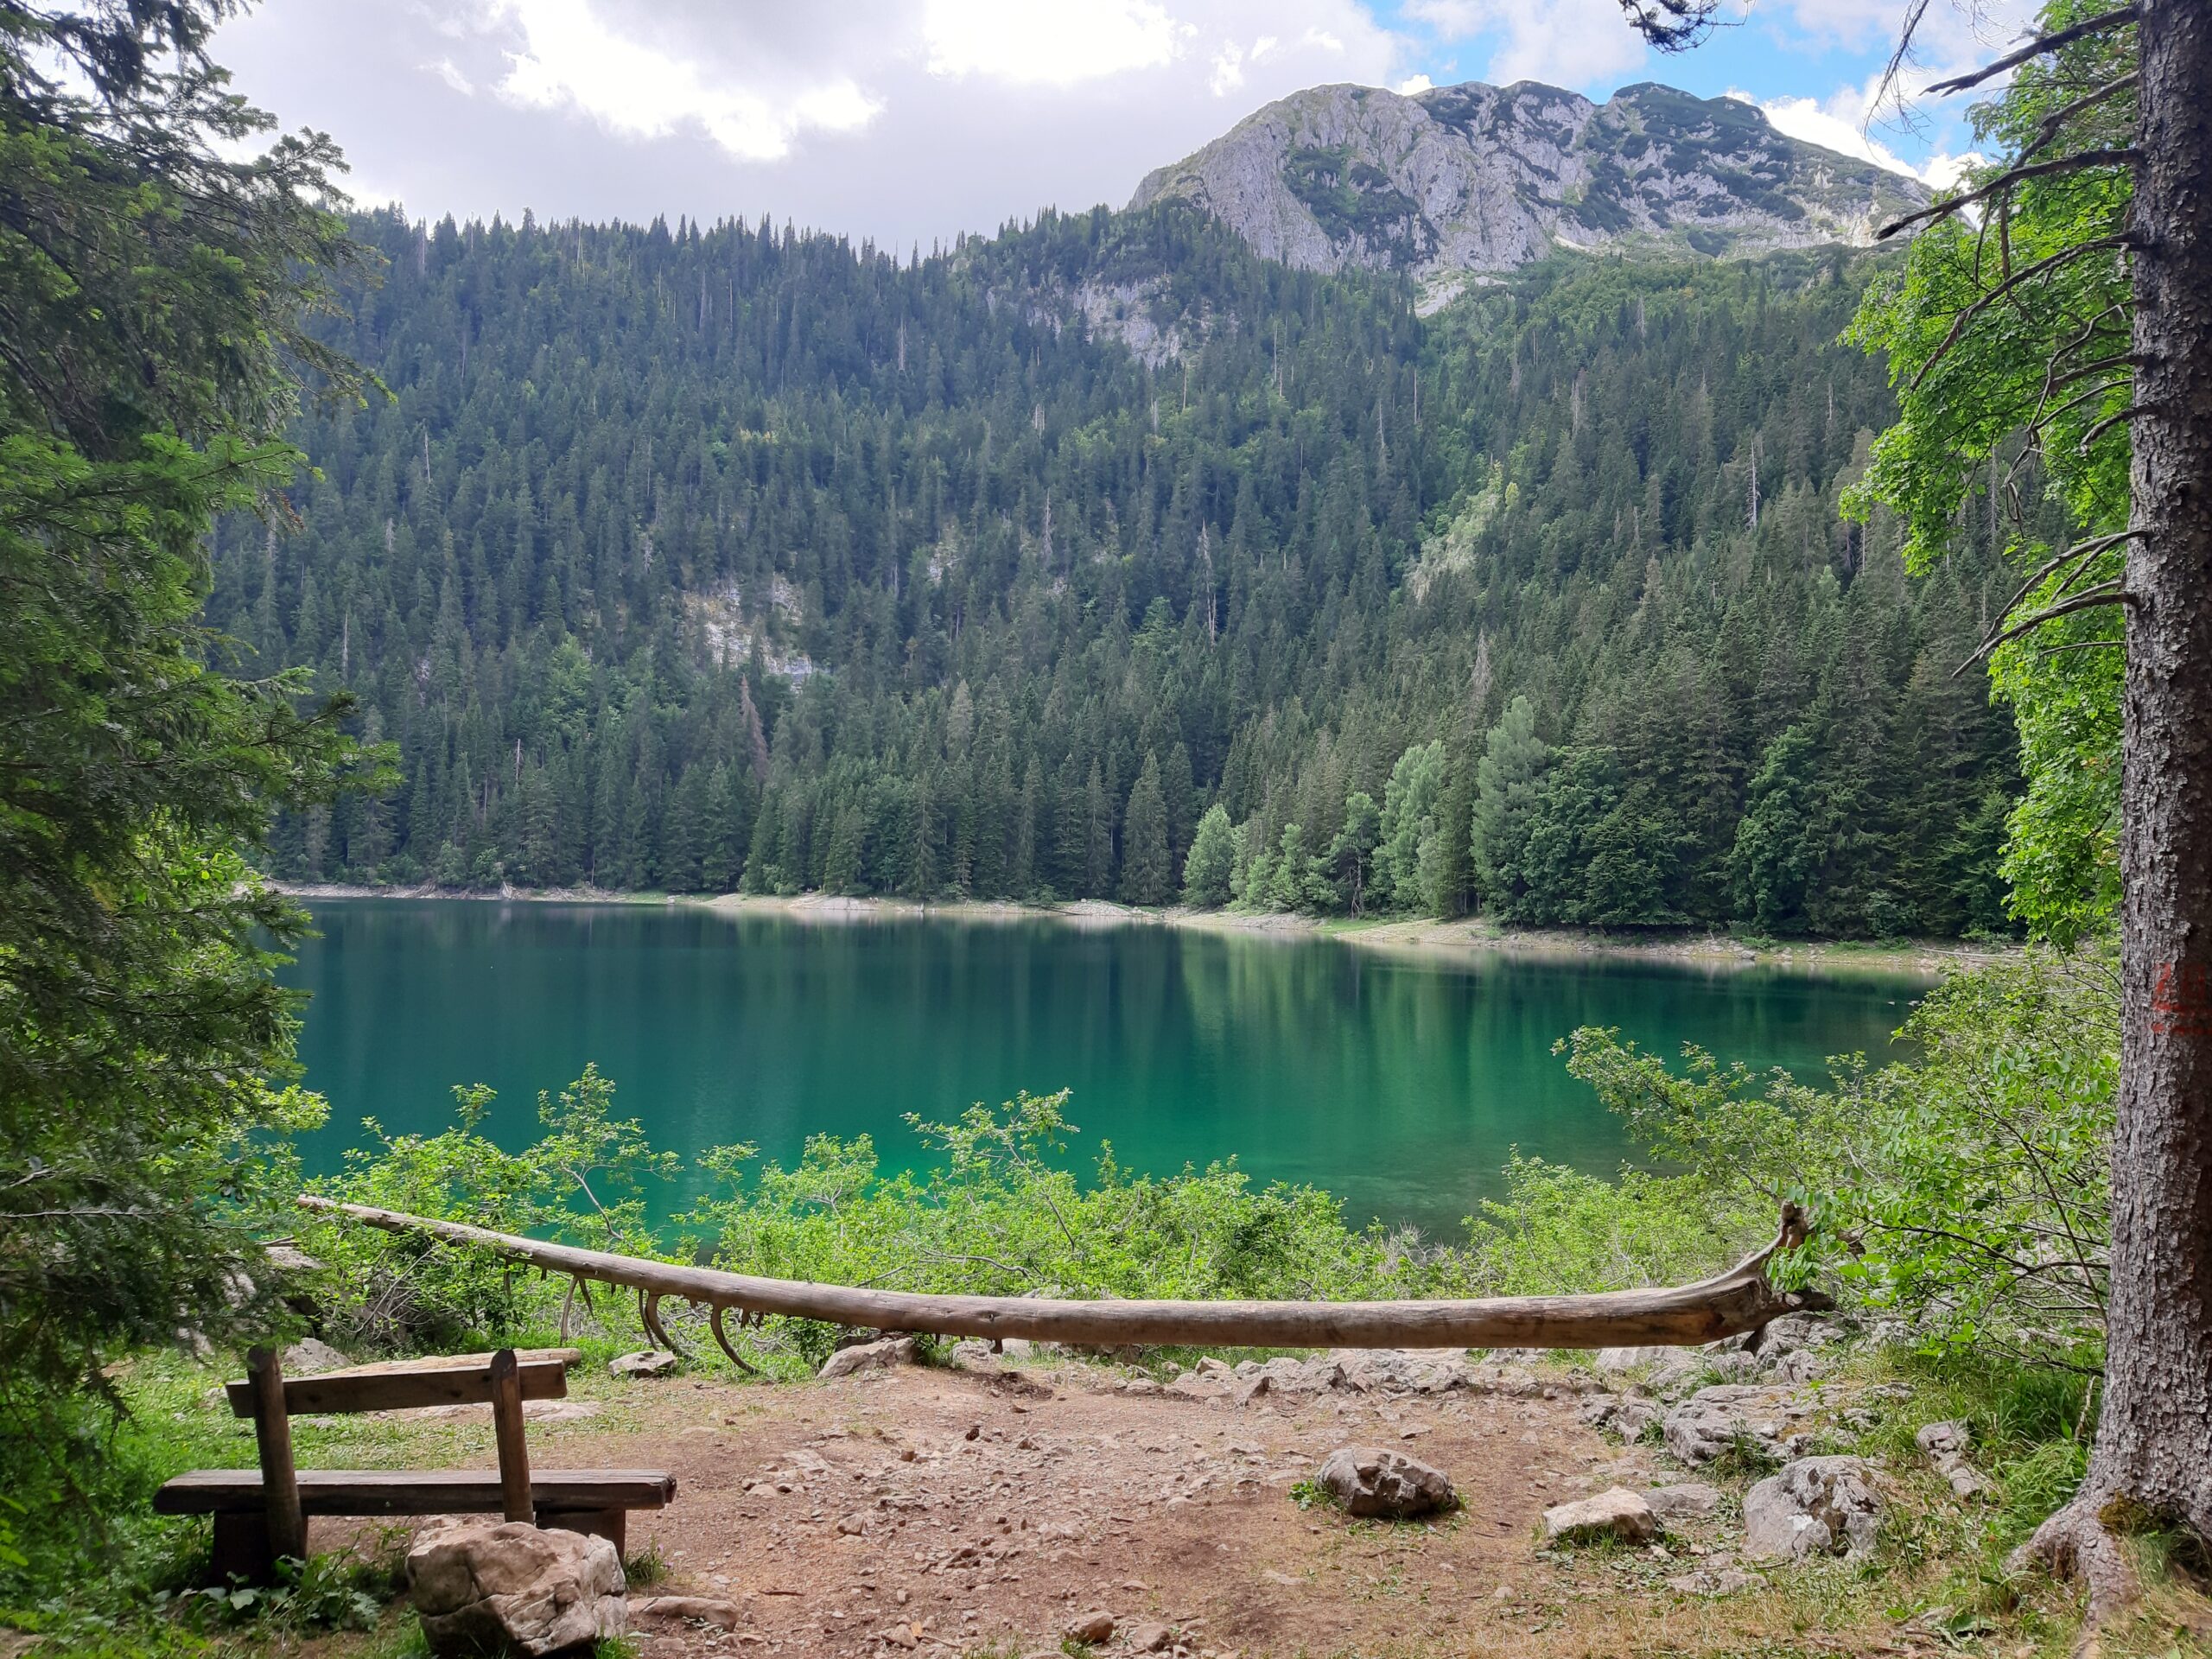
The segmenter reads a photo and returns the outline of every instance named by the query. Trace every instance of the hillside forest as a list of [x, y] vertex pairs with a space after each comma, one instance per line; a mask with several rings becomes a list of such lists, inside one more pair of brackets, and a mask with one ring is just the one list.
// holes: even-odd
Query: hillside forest
[[292, 490], [295, 524], [238, 513], [219, 525], [209, 619], [259, 671], [296, 666], [359, 700], [358, 736], [397, 749], [396, 788], [283, 814], [266, 857], [283, 878], [373, 883], [1173, 902], [1356, 914], [1485, 912], [1513, 925], [1738, 927], [1768, 935], [1986, 935], [2010, 931], [1999, 860], [2019, 779], [2012, 722], [1968, 656], [2010, 589], [2002, 525], [1967, 518], [1931, 571], [1907, 578], [1897, 520], [1841, 511], [1894, 407], [1881, 360], [1840, 340], [1881, 261], [1841, 250], [1725, 264], [1554, 259], [1423, 317], [1402, 279], [1307, 274], [1258, 259], [1211, 219], [1168, 202], [1139, 213], [1056, 216], [907, 258], [787, 227], [416, 223], [387, 213], [353, 222], [378, 258], [347, 275], [317, 337], [378, 377], [365, 398], [312, 404], [293, 431], [318, 471]]

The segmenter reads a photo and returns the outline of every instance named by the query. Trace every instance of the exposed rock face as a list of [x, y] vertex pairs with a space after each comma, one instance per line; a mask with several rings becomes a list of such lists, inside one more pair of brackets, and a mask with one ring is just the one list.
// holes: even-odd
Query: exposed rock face
[[1458, 1497], [1444, 1472], [1391, 1450], [1370, 1446], [1344, 1446], [1332, 1452], [1323, 1463], [1315, 1478], [1352, 1516], [1408, 1519], [1455, 1508]]
[[823, 1378], [833, 1378], [872, 1370], [890, 1368], [918, 1363], [918, 1345], [912, 1336], [895, 1336], [837, 1350], [823, 1365], [818, 1375]]
[[1662, 1529], [1657, 1516], [1644, 1497], [1622, 1487], [1614, 1487], [1586, 1498], [1545, 1510], [1542, 1524], [1547, 1539], [1571, 1542], [1611, 1539], [1639, 1545], [1657, 1540]]
[[1792, 1431], [1793, 1421], [1804, 1415], [1808, 1408], [1790, 1399], [1786, 1389], [1725, 1384], [1702, 1389], [1666, 1414], [1663, 1429], [1667, 1448], [1683, 1462], [1694, 1465], [1711, 1463], [1735, 1446], [1746, 1444], [1771, 1458], [1788, 1457], [1804, 1448], [1806, 1437]]
[[561, 1530], [543, 1530], [524, 1523], [473, 1521], [449, 1524], [422, 1535], [406, 1561], [410, 1590], [427, 1643], [435, 1656], [516, 1653], [534, 1659], [625, 1633], [626, 1623], [624, 1574], [613, 1544], [606, 1539]]
[[1707, 1516], [1717, 1511], [1725, 1501], [1723, 1493], [1717, 1488], [1703, 1482], [1686, 1482], [1654, 1489], [1643, 1494], [1646, 1501], [1656, 1514], [1662, 1517]]
[[1845, 1554], [1857, 1559], [1873, 1548], [1885, 1505], [1873, 1486], [1871, 1467], [1861, 1459], [1846, 1456], [1802, 1458], [1754, 1485], [1744, 1498], [1745, 1555], [1752, 1559], [1807, 1559], [1818, 1554]]
[[1945, 1477], [1955, 1495], [1963, 1500], [1983, 1495], [1991, 1490], [1990, 1483], [1967, 1461], [1965, 1453], [1971, 1439], [1967, 1427], [1963, 1421], [1948, 1421], [1924, 1425], [1915, 1436], [1917, 1446]]
[[1502, 89], [1472, 82], [1408, 96], [1346, 85], [1314, 88], [1268, 105], [1191, 156], [1147, 176], [1130, 205], [1185, 198], [1230, 225], [1259, 253], [1307, 270], [1406, 270], [1432, 279], [1432, 294], [1455, 290], [1454, 274], [1508, 270], [1564, 247], [1611, 250], [1644, 245], [1712, 255], [1868, 241], [1878, 223], [1928, 200], [1917, 181], [1778, 133], [1758, 110], [1737, 99], [1703, 99], [1649, 82], [1624, 88], [1603, 106], [1565, 90], [1523, 81]]

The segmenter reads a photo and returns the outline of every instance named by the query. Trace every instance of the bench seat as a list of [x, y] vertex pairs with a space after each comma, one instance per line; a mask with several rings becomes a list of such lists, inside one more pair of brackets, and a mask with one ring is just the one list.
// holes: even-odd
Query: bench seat
[[[301, 1470], [296, 1476], [303, 1513], [312, 1516], [392, 1516], [500, 1512], [503, 1497], [499, 1471]], [[664, 1508], [675, 1494], [675, 1478], [659, 1470], [532, 1471], [530, 1478], [533, 1504], [542, 1512], [560, 1513]], [[155, 1497], [154, 1510], [167, 1515], [261, 1513], [267, 1499], [258, 1469], [191, 1471], [166, 1482]]]

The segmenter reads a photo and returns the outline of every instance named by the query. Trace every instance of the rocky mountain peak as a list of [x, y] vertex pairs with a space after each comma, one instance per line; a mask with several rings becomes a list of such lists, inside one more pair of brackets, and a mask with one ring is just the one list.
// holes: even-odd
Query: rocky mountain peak
[[1433, 296], [1455, 291], [1469, 274], [1510, 270], [1560, 248], [1669, 251], [1722, 257], [1828, 243], [1866, 244], [1878, 223], [1928, 200], [1918, 181], [1778, 132], [1758, 109], [1735, 99], [1703, 99], [1650, 82], [1623, 88], [1602, 105], [1569, 91], [1528, 81], [1501, 87], [1471, 82], [1409, 95], [1348, 85], [1316, 87], [1268, 105], [1189, 157], [1148, 175], [1136, 191], [1133, 208], [1169, 197], [1185, 198], [1230, 225], [1259, 253], [1311, 270], [1407, 270], [1428, 280]]

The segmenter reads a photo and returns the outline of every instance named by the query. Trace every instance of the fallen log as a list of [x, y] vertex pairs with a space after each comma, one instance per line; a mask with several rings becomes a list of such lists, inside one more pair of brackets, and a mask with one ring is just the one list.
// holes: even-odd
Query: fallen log
[[1760, 1328], [1783, 1314], [1828, 1306], [1819, 1293], [1777, 1290], [1764, 1271], [1770, 1255], [1804, 1241], [1807, 1219], [1799, 1205], [1785, 1204], [1777, 1239], [1719, 1275], [1687, 1286], [1573, 1295], [1362, 1302], [1099, 1300], [911, 1294], [766, 1278], [602, 1252], [304, 1194], [301, 1205], [389, 1230], [479, 1249], [562, 1274], [721, 1309], [809, 1319], [857, 1328], [1079, 1344], [1311, 1348], [1563, 1348], [1702, 1344]]

